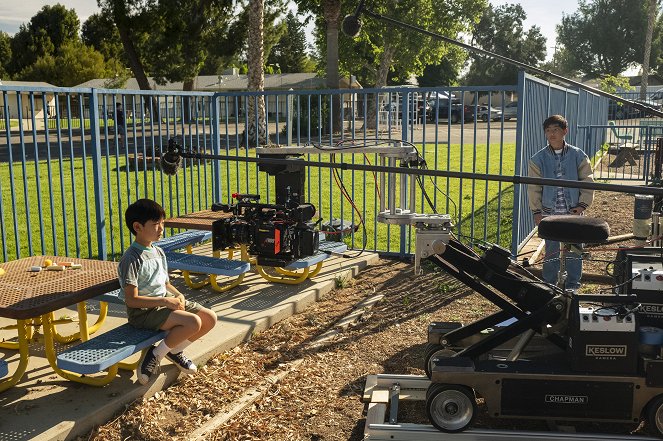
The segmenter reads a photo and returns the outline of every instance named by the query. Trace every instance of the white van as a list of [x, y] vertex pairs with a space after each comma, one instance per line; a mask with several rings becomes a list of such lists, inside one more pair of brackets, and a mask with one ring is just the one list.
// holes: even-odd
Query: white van
[[649, 99], [661, 105], [663, 105], [663, 88], [657, 90], [651, 95]]

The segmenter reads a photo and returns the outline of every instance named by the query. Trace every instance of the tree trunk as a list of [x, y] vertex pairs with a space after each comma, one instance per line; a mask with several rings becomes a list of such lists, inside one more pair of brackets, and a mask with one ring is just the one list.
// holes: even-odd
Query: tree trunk
[[[338, 41], [341, 10], [341, 4], [340, 0], [323, 0], [323, 13], [326, 24], [327, 52], [326, 57], [327, 64], [326, 79], [327, 88], [335, 90], [339, 88], [339, 46]], [[343, 131], [341, 114], [342, 102], [342, 95], [332, 95], [332, 104], [331, 108], [333, 125], [333, 132], [337, 133]]]
[[[380, 64], [377, 72], [375, 88], [384, 88], [387, 84], [388, 74], [390, 69], [395, 51], [395, 48], [388, 45], [386, 45], [380, 59]], [[377, 124], [378, 120], [377, 116], [379, 109], [379, 104], [380, 97], [378, 96], [375, 101], [369, 98], [368, 102], [366, 128], [378, 130]]]
[[[247, 60], [248, 66], [248, 87], [249, 91], [264, 91], [264, 67], [263, 26], [264, 0], [249, 0], [249, 26]], [[249, 146], [255, 146], [267, 143], [265, 122], [266, 124], [264, 94], [256, 97], [252, 96], [247, 97], [248, 102], [246, 107], [248, 120], [247, 124], [248, 142]], [[257, 107], [257, 118], [256, 115], [256, 105]]]
[[341, 6], [340, 0], [323, 0], [323, 12], [326, 25], [327, 50], [326, 59], [327, 63], [326, 84], [329, 89], [339, 89], [339, 47], [338, 42], [340, 18]]
[[131, 69], [141, 90], [151, 90], [144, 68], [134, 45], [126, 11], [126, 5], [124, 1], [115, 1], [113, 4], [113, 18], [117, 27], [124, 51]]
[[658, 10], [657, 6], [658, 0], [649, 0], [648, 20], [644, 51], [644, 57], [642, 66], [642, 70], [640, 94], [640, 100], [646, 100], [648, 81], [648, 75], [650, 66], [649, 61], [651, 54], [652, 39], [654, 24]]
[[[133, 38], [128, 20], [126, 8], [126, 4], [123, 0], [108, 2], [108, 6], [111, 7], [111, 13], [119, 34], [121, 42], [131, 70], [141, 90], [151, 90], [151, 88], [142, 63], [133, 42]], [[160, 121], [160, 110], [156, 97], [152, 97], [151, 100], [153, 111], [150, 118]], [[143, 106], [145, 110], [150, 108], [149, 101], [151, 97], [143, 96]]]

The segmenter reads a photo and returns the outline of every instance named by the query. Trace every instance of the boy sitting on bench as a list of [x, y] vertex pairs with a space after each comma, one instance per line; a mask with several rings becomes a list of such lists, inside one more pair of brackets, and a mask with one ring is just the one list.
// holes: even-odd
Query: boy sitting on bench
[[134, 327], [168, 331], [166, 338], [156, 346], [152, 346], [146, 353], [137, 370], [137, 376], [140, 384], [147, 384], [151, 376], [157, 372], [161, 360], [165, 357], [172, 362], [183, 372], [190, 374], [195, 373], [197, 369], [194, 363], [183, 354], [183, 350], [193, 342], [207, 333], [216, 325], [217, 318], [215, 313], [195, 302], [185, 300], [184, 296], [169, 282], [166, 257], [163, 250], [152, 244], [161, 237], [164, 230], [165, 210], [157, 203], [148, 199], [140, 199], [129, 206], [125, 213], [125, 222], [131, 233], [135, 235], [135, 240], [122, 256], [118, 266], [119, 281], [124, 293], [129, 323]]

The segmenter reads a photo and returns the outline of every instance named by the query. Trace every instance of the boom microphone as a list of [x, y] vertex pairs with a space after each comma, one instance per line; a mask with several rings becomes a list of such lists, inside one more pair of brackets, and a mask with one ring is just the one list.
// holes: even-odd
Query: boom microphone
[[361, 0], [358, 5], [354, 13], [355, 14], [349, 14], [344, 17], [342, 24], [342, 32], [348, 36], [352, 38], [357, 37], [360, 31], [362, 24], [362, 22], [359, 17], [363, 9], [365, 0]]
[[167, 149], [165, 153], [161, 155], [159, 163], [163, 173], [167, 175], [176, 175], [179, 169], [181, 164], [182, 158], [180, 147], [175, 141], [174, 138], [169, 138]]

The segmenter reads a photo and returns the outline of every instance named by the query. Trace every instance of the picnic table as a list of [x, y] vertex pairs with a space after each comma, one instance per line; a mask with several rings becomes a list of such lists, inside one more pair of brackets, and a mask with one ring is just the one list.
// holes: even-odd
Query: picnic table
[[[212, 226], [213, 222], [220, 219], [232, 217], [232, 213], [226, 213], [221, 211], [203, 210], [169, 218], [164, 221], [164, 226], [168, 228], [177, 228], [191, 230], [212, 231]], [[182, 270], [182, 274], [185, 282], [191, 289], [198, 289], [209, 284], [216, 291], [223, 292], [237, 286], [243, 281], [246, 271], [242, 271], [241, 274], [237, 274], [231, 281], [224, 284], [219, 284], [217, 278], [217, 274], [212, 274], [200, 281], [194, 281], [190, 274], [196, 272], [200, 272], [192, 268]], [[240, 246], [241, 260], [245, 262], [249, 262], [249, 257], [245, 245]], [[227, 258], [229, 261], [233, 259], [235, 249], [229, 249]], [[205, 267], [209, 267], [210, 262], [206, 258], [199, 270], [203, 271]], [[221, 259], [221, 250], [213, 250], [213, 257]], [[192, 249], [188, 247], [187, 252], [192, 254]], [[169, 268], [171, 265], [171, 259], [169, 259]]]
[[[117, 263], [99, 260], [40, 255], [7, 262], [0, 265], [4, 272], [0, 277], [0, 317], [16, 320], [16, 327], [18, 334], [18, 341], [15, 348], [20, 354], [19, 365], [11, 376], [0, 382], [0, 392], [12, 387], [19, 382], [25, 373], [29, 362], [29, 343], [32, 327], [42, 326], [44, 335], [43, 345], [47, 360], [55, 373], [69, 380], [94, 385], [106, 384], [114, 378], [117, 372], [117, 367], [111, 368], [105, 376], [92, 378], [63, 370], [57, 367], [55, 347], [56, 336], [54, 311], [77, 304], [79, 319], [79, 332], [69, 339], [79, 338], [84, 341], [88, 340], [90, 331], [87, 323], [86, 300], [118, 288]], [[63, 270], [52, 271], [44, 269], [37, 272], [29, 271], [34, 267], [42, 267], [47, 259], [55, 263], [66, 262], [80, 264], [80, 268], [67, 267]]]
[[[313, 255], [295, 261], [283, 268], [275, 267], [276, 275], [269, 274], [262, 266], [257, 264], [257, 260], [249, 256], [246, 245], [240, 246], [241, 259], [254, 265], [258, 274], [266, 280], [272, 282], [290, 284], [298, 284], [318, 274], [322, 268], [323, 262], [333, 252], [344, 252], [347, 248], [346, 244], [335, 242], [327, 242], [321, 241], [320, 251]], [[212, 231], [212, 225], [215, 220], [232, 217], [232, 214], [220, 211], [202, 210], [167, 219], [164, 223], [165, 227], [192, 229], [207, 231]], [[233, 259], [235, 249], [228, 249], [228, 259]], [[215, 257], [220, 257], [220, 250], [215, 250]]]

